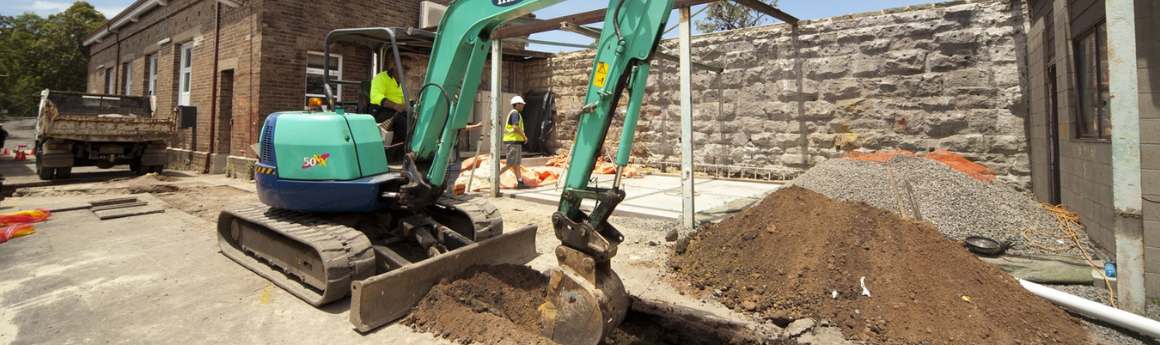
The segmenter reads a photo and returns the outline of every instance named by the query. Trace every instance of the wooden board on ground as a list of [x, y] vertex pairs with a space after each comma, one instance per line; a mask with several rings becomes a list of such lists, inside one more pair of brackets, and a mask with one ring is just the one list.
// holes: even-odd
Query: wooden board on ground
[[61, 202], [59, 203], [46, 205], [39, 208], [42, 208], [51, 212], [60, 212], [84, 209], [87, 209], [93, 206], [89, 202], [78, 200], [73, 200], [71, 201]]
[[145, 205], [147, 206], [141, 206], [135, 207], [114, 209], [101, 211], [94, 211], [94, 212], [100, 220], [105, 220], [126, 217], [165, 212], [165, 207], [153, 206]]

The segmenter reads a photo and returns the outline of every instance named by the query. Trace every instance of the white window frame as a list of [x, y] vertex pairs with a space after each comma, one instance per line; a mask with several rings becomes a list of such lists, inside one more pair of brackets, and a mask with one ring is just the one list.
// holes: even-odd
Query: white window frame
[[[337, 59], [337, 66], [331, 66], [330, 76], [331, 80], [337, 80], [341, 79], [343, 64], [343, 56], [340, 54], [333, 54], [332, 52], [331, 57]], [[306, 70], [306, 76], [308, 79], [311, 74], [320, 76], [324, 73], [322, 68], [318, 68], [310, 67], [309, 62], [309, 56], [314, 55], [325, 58], [324, 52], [308, 51], [308, 56]], [[342, 99], [342, 85], [333, 85], [336, 99], [337, 101]], [[319, 94], [305, 93], [304, 101], [308, 100], [313, 97], [324, 98], [325, 94]], [[304, 92], [307, 85], [304, 84]]]
[[115, 80], [115, 68], [107, 68], [105, 71], [105, 87], [104, 94], [114, 94]]
[[157, 85], [158, 59], [158, 54], [150, 54], [146, 59], [148, 65], [147, 70], [148, 79], [147, 90], [149, 96], [156, 96]]
[[185, 106], [191, 105], [190, 102], [192, 71], [192, 53], [193, 41], [182, 44], [179, 51], [180, 55], [179, 76], [179, 82], [178, 86], [179, 90], [179, 94], [178, 105]]
[[132, 95], [132, 66], [131, 62], [125, 62], [121, 64], [122, 68], [122, 73], [123, 77], [122, 84], [122, 95]]

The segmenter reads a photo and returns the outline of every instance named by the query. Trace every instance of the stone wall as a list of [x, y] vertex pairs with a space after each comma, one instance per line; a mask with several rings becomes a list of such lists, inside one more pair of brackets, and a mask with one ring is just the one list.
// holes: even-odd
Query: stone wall
[[[804, 115], [798, 116], [798, 96], [792, 28], [786, 23], [697, 36], [691, 41], [694, 61], [725, 68], [722, 74], [695, 69], [692, 77], [695, 154], [698, 163], [761, 167], [791, 177], [811, 166], [853, 150], [874, 151], [901, 149], [916, 151], [947, 149], [994, 169], [1002, 179], [1027, 188], [1030, 173], [1026, 136], [1027, 113], [1025, 57], [1027, 24], [1022, 3], [1017, 0], [984, 0], [924, 5], [801, 22], [800, 44], [803, 75]], [[640, 164], [680, 161], [680, 131], [679, 76], [677, 63], [656, 59], [653, 64], [632, 157]], [[550, 91], [558, 93], [555, 146], [569, 148], [592, 65], [592, 50], [559, 55], [547, 61], [528, 63], [522, 70], [524, 93]], [[618, 118], [605, 146], [614, 149], [619, 137]], [[677, 40], [666, 40], [660, 49], [677, 55]]]

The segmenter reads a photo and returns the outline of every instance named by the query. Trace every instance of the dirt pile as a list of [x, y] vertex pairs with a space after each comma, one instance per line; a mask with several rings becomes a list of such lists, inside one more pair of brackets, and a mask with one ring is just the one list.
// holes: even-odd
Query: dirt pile
[[[1090, 335], [1080, 322], [1057, 307], [1027, 292], [1011, 277], [977, 259], [959, 244], [949, 240], [928, 224], [907, 219], [861, 202], [838, 202], [801, 187], [785, 187], [754, 206], [721, 223], [710, 226], [677, 244], [669, 263], [679, 276], [734, 310], [762, 317], [783, 325], [797, 318], [814, 318], [839, 324], [848, 339], [890, 344], [947, 343], [1001, 344], [1034, 343], [1089, 344]], [[863, 295], [862, 279], [870, 297]]]
[[[1058, 254], [1082, 257], [1078, 247], [1055, 253], [1036, 246], [1061, 247], [1051, 235], [1060, 235], [1058, 219], [1029, 196], [1001, 182], [983, 182], [936, 160], [904, 155], [897, 155], [885, 162], [847, 159], [829, 160], [814, 167], [793, 181], [792, 185], [807, 188], [837, 200], [855, 200], [898, 214], [902, 203], [908, 214], [913, 214], [905, 188], [906, 182], [912, 184], [914, 197], [923, 220], [930, 222], [948, 238], [958, 241], [970, 236], [985, 236], [1000, 241], [1017, 241], [1008, 253], [1021, 255], [1034, 254]], [[1085, 232], [1080, 237], [1081, 243], [1091, 253], [1093, 247]], [[1030, 231], [1024, 232], [1030, 229], [1040, 229], [1046, 232]], [[894, 185], [900, 193], [896, 198]]]
[[486, 344], [555, 344], [552, 341], [539, 335], [540, 321], [537, 308], [546, 298], [547, 278], [526, 266], [510, 265], [494, 266], [474, 266], [453, 280], [445, 280], [433, 287], [419, 304], [403, 322], [414, 329], [465, 344], [477, 343]]

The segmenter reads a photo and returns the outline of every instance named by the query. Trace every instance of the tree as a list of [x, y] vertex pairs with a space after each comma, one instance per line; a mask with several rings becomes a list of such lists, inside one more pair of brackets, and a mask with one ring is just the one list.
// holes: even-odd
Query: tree
[[5, 82], [0, 85], [0, 108], [8, 109], [11, 115], [32, 115], [37, 102], [40, 90], [47, 89], [70, 91], [84, 91], [86, 87], [88, 59], [81, 51], [81, 39], [105, 23], [107, 19], [89, 3], [80, 0], [63, 12], [43, 18], [30, 12], [15, 16], [0, 16], [0, 73], [8, 76]]
[[[748, 7], [732, 1], [719, 1], [708, 4], [705, 10], [706, 16], [702, 19], [696, 21], [697, 28], [701, 31], [706, 33], [718, 31], [731, 30], [755, 26], [767, 22], [769, 17]], [[775, 7], [780, 0], [759, 0], [774, 7]]]

